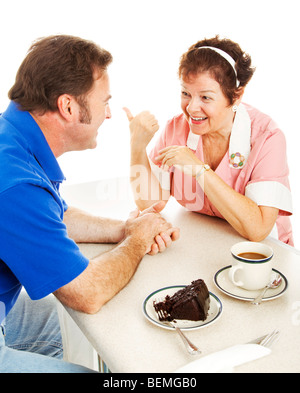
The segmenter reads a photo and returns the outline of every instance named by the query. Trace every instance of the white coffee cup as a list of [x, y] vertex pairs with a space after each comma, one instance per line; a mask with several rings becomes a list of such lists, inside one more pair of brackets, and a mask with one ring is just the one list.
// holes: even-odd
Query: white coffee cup
[[246, 241], [235, 244], [231, 249], [231, 253], [234, 259], [234, 262], [232, 266], [229, 270], [229, 277], [233, 284], [247, 290], [256, 290], [264, 288], [270, 281], [272, 273], [272, 262], [273, 252], [272, 248], [262, 243]]

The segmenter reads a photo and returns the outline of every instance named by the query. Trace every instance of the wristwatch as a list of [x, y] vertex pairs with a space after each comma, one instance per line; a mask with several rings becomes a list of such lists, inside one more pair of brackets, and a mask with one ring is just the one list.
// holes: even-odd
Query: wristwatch
[[198, 180], [202, 175], [205, 172], [211, 169], [209, 165], [208, 164], [204, 164], [200, 170], [196, 175], [195, 179], [198, 181]]

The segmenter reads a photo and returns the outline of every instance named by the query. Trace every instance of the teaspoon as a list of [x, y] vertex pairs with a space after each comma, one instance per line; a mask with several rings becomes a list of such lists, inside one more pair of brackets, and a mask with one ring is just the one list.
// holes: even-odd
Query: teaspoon
[[282, 278], [278, 273], [275, 278], [264, 288], [260, 295], [253, 300], [252, 304], [255, 305], [259, 305], [261, 302], [263, 298], [263, 297], [268, 289], [273, 289], [278, 288], [282, 281]]

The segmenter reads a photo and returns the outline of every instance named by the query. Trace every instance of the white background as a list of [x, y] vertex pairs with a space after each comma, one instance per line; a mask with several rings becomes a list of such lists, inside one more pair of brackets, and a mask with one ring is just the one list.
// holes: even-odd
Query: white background
[[67, 184], [91, 181], [105, 178], [129, 176], [129, 138], [128, 123], [122, 107], [127, 105], [134, 114], [146, 109], [151, 111], [156, 115], [162, 129], [168, 119], [180, 112], [179, 100], [180, 94], [177, 71], [180, 56], [190, 45], [203, 38], [209, 38], [218, 34], [238, 42], [242, 48], [252, 56], [253, 63], [257, 70], [245, 93], [244, 101], [271, 115], [286, 135], [290, 170], [290, 179], [294, 203], [293, 223], [296, 246], [300, 248], [300, 227], [298, 223], [300, 211], [300, 188], [298, 180], [300, 152], [299, 121], [300, 105], [299, 96], [300, 52], [299, 4], [298, 0], [251, 0], [179, 0], [75, 0], [69, 1], [59, 0], [43, 1], [39, 0], [15, 1], [1, 3], [0, 14], [1, 59], [0, 68], [0, 112], [4, 111], [8, 103], [7, 92], [12, 85], [18, 68], [32, 42], [39, 37], [55, 34], [71, 34], [92, 40], [112, 53], [114, 60], [110, 70], [112, 100], [111, 101], [112, 119], [105, 122], [100, 129], [97, 148], [89, 151], [68, 153], [58, 159], [67, 178]]

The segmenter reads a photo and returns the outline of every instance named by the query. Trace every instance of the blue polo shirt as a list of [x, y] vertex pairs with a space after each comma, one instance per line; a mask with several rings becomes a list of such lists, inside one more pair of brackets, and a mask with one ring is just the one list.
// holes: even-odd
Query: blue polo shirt
[[41, 299], [68, 283], [78, 276], [87, 267], [89, 260], [83, 256], [75, 242], [68, 237], [63, 219], [64, 211], [68, 208], [59, 192], [59, 186], [65, 178], [41, 130], [29, 112], [19, 110], [15, 103], [11, 102], [6, 110], [0, 117], [0, 323], [13, 306], [23, 285], [32, 300]]

